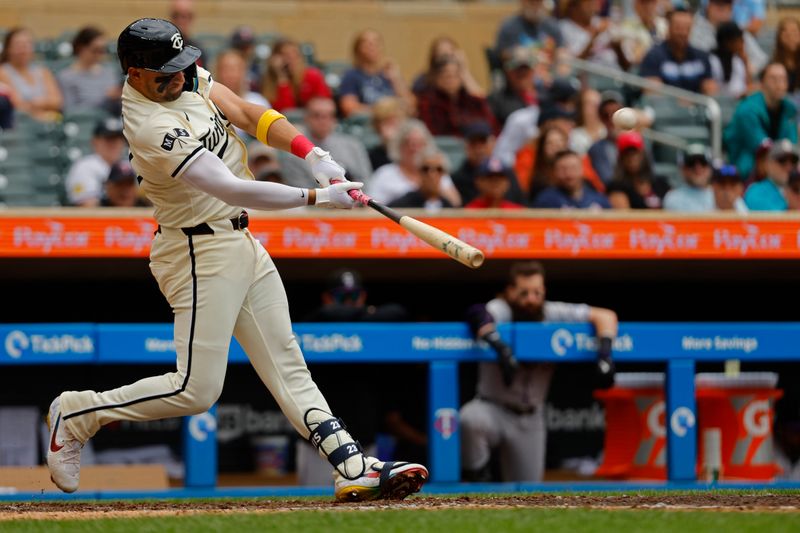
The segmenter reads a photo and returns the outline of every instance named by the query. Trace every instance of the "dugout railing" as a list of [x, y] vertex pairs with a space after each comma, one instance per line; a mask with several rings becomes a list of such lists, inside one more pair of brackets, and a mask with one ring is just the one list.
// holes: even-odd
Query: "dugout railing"
[[[691, 486], [696, 480], [697, 436], [695, 394], [695, 363], [732, 360], [763, 363], [800, 361], [800, 323], [622, 323], [613, 349], [617, 363], [659, 363], [664, 364], [666, 413], [668, 484]], [[459, 364], [494, 360], [493, 352], [471, 340], [467, 326], [460, 323], [362, 324], [347, 323], [329, 324], [296, 323], [294, 331], [309, 363], [428, 363], [428, 405], [429, 461], [432, 486], [451, 487], [460, 480], [459, 416]], [[115, 364], [173, 364], [175, 358], [171, 324], [8, 324], [0, 326], [0, 363], [8, 373], [14, 365]], [[513, 347], [520, 361], [543, 361], [559, 363], [592, 362], [595, 357], [593, 332], [588, 325], [519, 323], [500, 327], [503, 338]], [[186, 489], [206, 489], [213, 495], [217, 477], [215, 418], [214, 410], [184, 419], [183, 440]], [[239, 364], [249, 362], [236, 341], [231, 342], [229, 363]], [[505, 485], [508, 490], [525, 489], [524, 485]]]

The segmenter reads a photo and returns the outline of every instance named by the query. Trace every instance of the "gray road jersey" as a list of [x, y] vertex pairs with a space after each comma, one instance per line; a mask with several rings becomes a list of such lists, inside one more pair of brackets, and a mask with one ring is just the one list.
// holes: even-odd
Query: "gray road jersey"
[[[549, 385], [554, 369], [553, 364], [522, 363], [511, 387], [507, 387], [503, 382], [499, 367], [496, 363], [480, 363], [477, 390], [477, 394], [481, 397], [502, 404], [514, 406], [523, 409], [535, 406], [542, 406], [547, 396]], [[586, 304], [577, 304], [545, 301], [543, 322], [557, 322], [580, 323], [588, 322], [590, 307]], [[487, 310], [498, 324], [512, 321], [512, 309], [503, 298], [496, 298], [487, 303]]]

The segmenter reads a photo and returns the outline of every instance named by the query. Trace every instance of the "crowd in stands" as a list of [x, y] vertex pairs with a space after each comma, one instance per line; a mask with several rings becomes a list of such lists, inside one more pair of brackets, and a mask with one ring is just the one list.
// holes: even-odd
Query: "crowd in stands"
[[[425, 70], [405, 80], [378, 30], [366, 29], [354, 36], [348, 68], [336, 69], [313, 58], [313, 45], [275, 34], [266, 42], [248, 25], [236, 28], [223, 47], [212, 47], [194, 32], [195, 8], [191, 0], [171, 1], [170, 16], [189, 42], [204, 50], [201, 65], [245, 100], [280, 110], [347, 169], [349, 179], [365, 182], [365, 191], [386, 204], [436, 211], [452, 207], [495, 208], [661, 209], [686, 211], [795, 209], [800, 205], [797, 139], [800, 95], [800, 19], [782, 16], [775, 29], [765, 25], [764, 0], [701, 0], [692, 8], [678, 0], [559, 0], [552, 9], [545, 0], [519, 0], [517, 11], [499, 25], [494, 43], [485, 47], [491, 86], [481, 86], [460, 44], [447, 35], [431, 41]], [[99, 112], [92, 136], [86, 135], [84, 149], [71, 151], [64, 172], [62, 203], [90, 207], [107, 203], [106, 183], [117, 160], [126, 159], [124, 140], [106, 119], [119, 116], [122, 75], [115, 60], [113, 37], [90, 25], [73, 33], [70, 63], [45, 62], [32, 28], [7, 29], [0, 58], [0, 146], [30, 124], [54, 124], [50, 132], [70, 123], [70, 117]], [[703, 106], [589, 75], [572, 65], [570, 59], [584, 60], [697, 94], [716, 97], [723, 109], [723, 152], [711, 153], [710, 123]], [[236, 131], [250, 145], [253, 177], [312, 187], [315, 180], [299, 159], [261, 147], [243, 131]], [[626, 105], [639, 109], [637, 128], [622, 131], [612, 122], [613, 113]], [[14, 199], [0, 181], [0, 202], [14, 204]], [[674, 141], [664, 144], [649, 131], [671, 133]], [[688, 131], [679, 117], [693, 117]], [[9, 161], [0, 158], [0, 176]], [[142, 203], [135, 195], [126, 205]]]

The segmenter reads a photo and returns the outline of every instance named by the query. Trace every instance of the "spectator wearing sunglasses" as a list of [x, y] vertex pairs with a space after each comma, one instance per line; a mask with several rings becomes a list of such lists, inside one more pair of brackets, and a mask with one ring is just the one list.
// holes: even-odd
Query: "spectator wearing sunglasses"
[[672, 211], [695, 212], [706, 212], [714, 210], [714, 196], [710, 185], [713, 169], [711, 164], [712, 160], [709, 148], [701, 144], [690, 144], [681, 156], [679, 161], [685, 184], [668, 192], [664, 198], [664, 209]]
[[785, 138], [774, 143], [770, 150], [769, 159], [767, 164], [768, 174], [766, 179], [752, 184], [745, 193], [744, 198], [747, 208], [753, 211], [784, 211], [788, 209], [787, 190], [791, 176], [798, 171], [798, 151], [794, 144]]
[[100, 29], [89, 26], [80, 30], [73, 40], [72, 44], [75, 61], [67, 68], [58, 73], [57, 79], [63, 95], [63, 108], [65, 113], [103, 108], [110, 111], [118, 111], [120, 105], [121, 87], [118, 69], [112, 70], [111, 66], [105, 62], [107, 58], [107, 39]]
[[402, 208], [423, 208], [429, 212], [437, 212], [444, 208], [454, 207], [441, 193], [441, 184], [443, 176], [447, 175], [449, 171], [449, 162], [446, 156], [434, 146], [430, 146], [422, 151], [416, 158], [417, 167], [420, 177], [420, 181], [417, 188], [389, 203], [389, 207]]
[[711, 185], [713, 192], [716, 210], [725, 211], [735, 211], [738, 213], [747, 213], [748, 209], [742, 196], [744, 191], [744, 181], [738, 172], [735, 166], [726, 164], [714, 170], [711, 181]]

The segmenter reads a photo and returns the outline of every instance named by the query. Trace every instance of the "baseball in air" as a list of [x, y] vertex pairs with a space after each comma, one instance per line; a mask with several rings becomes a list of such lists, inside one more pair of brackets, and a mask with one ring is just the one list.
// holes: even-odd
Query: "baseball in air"
[[623, 107], [614, 113], [612, 117], [613, 122], [616, 127], [625, 130], [634, 129], [638, 123], [638, 119], [636, 111], [629, 107]]

